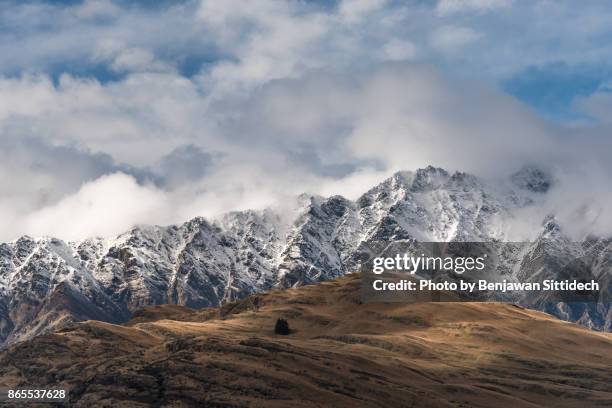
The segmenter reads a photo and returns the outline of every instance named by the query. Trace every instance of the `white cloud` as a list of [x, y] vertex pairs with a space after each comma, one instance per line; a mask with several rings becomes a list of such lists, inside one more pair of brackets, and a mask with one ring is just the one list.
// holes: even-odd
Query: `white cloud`
[[472, 43], [480, 38], [481, 34], [469, 27], [455, 26], [444, 26], [436, 29], [431, 36], [431, 40], [430, 41], [432, 46], [437, 49], [446, 52], [458, 52], [464, 47]]
[[149, 165], [177, 146], [190, 143], [197, 136], [201, 141], [206, 134], [206, 119], [201, 116], [206, 103], [194, 83], [175, 74], [134, 74], [120, 81], [104, 85], [95, 80], [78, 79], [69, 75], [62, 76], [56, 85], [46, 76], [27, 76], [17, 79], [0, 79], [0, 131], [6, 134], [34, 134], [39, 137], [43, 137], [57, 144], [72, 144], [86, 147], [95, 152], [107, 153], [119, 161], [138, 166]]
[[[0, 23], [5, 29], [0, 35], [0, 54], [12, 56], [0, 61], [0, 72], [42, 72], [62, 70], [88, 75], [91, 71], [100, 72], [101, 64], [110, 69], [142, 71], [148, 67], [155, 72], [171, 68], [192, 73], [201, 70], [206, 91], [222, 93], [233, 90], [248, 90], [270, 80], [299, 76], [314, 70], [349, 71], [410, 55], [406, 44], [412, 43], [419, 51], [414, 58], [463, 73], [471, 73], [491, 79], [503, 78], [525, 67], [559, 61], [571, 63], [596, 63], [607, 60], [612, 51], [609, 39], [612, 16], [606, 1], [596, 0], [576, 9], [571, 1], [563, 0], [552, 2], [515, 2], [500, 13], [481, 13], [511, 4], [507, 0], [463, 0], [414, 3], [367, 0], [341, 1], [336, 6], [296, 0], [220, 1], [208, 0], [164, 3], [153, 7], [144, 2], [127, 6], [125, 2], [98, 0], [71, 6], [54, 3], [16, 3], [0, 9]], [[126, 51], [117, 63], [114, 58], [100, 59], [101, 44], [114, 44], [120, 47], [113, 52]], [[474, 41], [476, 35], [482, 41], [470, 51], [469, 59], [456, 52], [450, 59], [448, 51]], [[74, 13], [86, 10], [93, 18], [81, 18]], [[452, 28], [443, 30], [431, 36], [442, 23]], [[456, 20], [440, 18], [440, 10], [448, 16]], [[13, 32], [18, 34], [20, 41], [16, 43]], [[513, 30], [519, 24], [522, 30]]]
[[111, 0], [86, 0], [81, 4], [74, 6], [72, 10], [77, 17], [83, 19], [88, 19], [104, 17], [112, 17], [117, 15], [121, 11], [119, 7], [114, 4]]
[[342, 0], [339, 6], [339, 12], [342, 18], [349, 23], [353, 23], [361, 20], [370, 14], [384, 7], [388, 0]]
[[609, 112], [612, 112], [612, 92], [604, 87], [604, 88], [586, 97], [579, 97], [575, 102], [577, 109], [595, 119], [601, 123], [612, 124], [612, 117]]
[[107, 63], [113, 71], [122, 73], [143, 72], [172, 72], [174, 68], [171, 63], [165, 62], [158, 59], [152, 51], [144, 48], [136, 47], [129, 47], [119, 40], [111, 39], [106, 38], [98, 41], [95, 46], [92, 55], [92, 60], [98, 63]]
[[317, 52], [322, 40], [330, 29], [330, 17], [319, 13], [308, 13], [298, 7], [300, 3], [282, 2], [268, 0], [243, 2], [234, 0], [226, 2], [219, 2], [212, 0], [202, 0], [198, 14], [200, 20], [209, 28], [226, 51], [232, 54], [234, 58], [220, 62], [204, 75], [203, 80], [206, 86], [213, 88], [210, 92], [223, 93], [246, 89], [274, 79], [291, 77], [320, 65]]
[[[124, 2], [115, 2], [108, 0], [90, 0], [74, 5], [67, 5], [62, 2], [13, 2], [0, 8], [0, 24], [4, 29], [0, 36], [0, 53], [13, 56], [0, 62], [0, 73], [29, 72], [41, 73], [60, 68], [72, 72], [85, 72], [101, 62], [96, 57], [98, 49], [95, 45], [101, 42], [114, 42], [126, 49], [145, 49], [155, 54], [155, 59], [171, 65], [177, 55], [185, 56], [201, 49], [212, 49], [212, 45], [206, 38], [205, 33], [194, 17], [196, 5], [192, 2], [178, 2], [174, 5], [147, 11], [143, 6], [134, 5], [126, 6]], [[15, 41], [16, 34], [20, 41]]]
[[[422, 2], [408, 7], [400, 1], [344, 1], [332, 8], [312, 2], [264, 0], [201, 0], [150, 8], [94, 0], [76, 6], [30, 3], [0, 10], [0, 23], [7, 29], [0, 34], [0, 53], [12, 56], [0, 62], [0, 86], [0, 219], [2, 239], [11, 239], [26, 230], [63, 236], [106, 234], [136, 222], [181, 221], [194, 215], [214, 215], [230, 209], [260, 207], [302, 192], [344, 193], [353, 197], [391, 171], [431, 164], [488, 175], [505, 175], [527, 162], [577, 169], [586, 160], [597, 170], [580, 170], [598, 181], [581, 192], [582, 196], [605, 201], [609, 189], [600, 176], [611, 172], [605, 153], [610, 150], [606, 120], [609, 99], [603, 90], [578, 104], [600, 122], [568, 128], [547, 123], [516, 101], [487, 85], [487, 81], [548, 60], [600, 61], [612, 54], [609, 42], [592, 43], [612, 26], [612, 18], [595, 2], [577, 9], [567, 2], [555, 2], [554, 12], [526, 1], [500, 13], [482, 13], [511, 4], [503, 1], [479, 0]], [[113, 196], [125, 193], [125, 210], [113, 207], [118, 221], [108, 228], [86, 218], [103, 207], [88, 207], [88, 200]], [[57, 222], [71, 212], [80, 215], [81, 226], [64, 226]], [[140, 195], [150, 200], [143, 215], [132, 211]], [[484, 79], [484, 84], [457, 80], [462, 72]], [[112, 73], [111, 78], [92, 79], [97, 69]], [[506, 30], [518, 21], [525, 30]], [[445, 79], [445, 68], [453, 72], [453, 80]], [[18, 32], [20, 43], [16, 44], [10, 31]]]
[[[266, 206], [303, 192], [320, 193], [344, 193], [354, 197], [392, 171], [426, 166], [430, 164], [492, 177], [504, 177], [527, 163], [590, 172], [581, 167], [585, 157], [600, 174], [612, 172], [606, 152], [612, 147], [609, 138], [601, 138], [605, 128], [563, 128], [547, 124], [514, 99], [477, 82], [450, 82], [429, 65], [390, 63], [375, 69], [349, 75], [317, 72], [298, 78], [272, 81], [247, 94], [210, 101], [197, 84], [176, 74], [129, 74], [125, 79], [105, 85], [64, 76], [57, 85], [42, 76], [0, 80], [1, 175], [0, 222], [4, 226], [1, 239], [11, 239], [24, 232], [52, 234], [64, 237], [110, 233], [135, 222], [160, 223], [181, 221], [197, 215], [212, 216], [228, 210]], [[609, 183], [595, 181], [580, 197], [599, 199], [608, 197]], [[104, 213], [107, 203], [118, 220], [105, 226], [96, 220], [86, 221], [96, 210]], [[61, 223], [71, 213], [78, 215], [78, 226]], [[120, 197], [118, 208], [107, 202], [105, 197]], [[571, 207], [578, 210], [584, 201], [576, 198]], [[145, 199], [142, 215], [133, 209]], [[104, 177], [119, 172], [133, 175]], [[598, 229], [612, 227], [598, 221]], [[156, 188], [147, 179], [157, 182]]]
[[415, 45], [411, 42], [406, 40], [392, 39], [384, 45], [383, 50], [386, 56], [389, 60], [396, 61], [409, 60], [414, 59], [417, 53], [417, 49]]
[[150, 186], [139, 185], [134, 179], [118, 172], [84, 184], [76, 194], [66, 197], [54, 205], [46, 207], [31, 214], [20, 220], [25, 231], [33, 236], [50, 235], [58, 235], [68, 239], [77, 240], [87, 236], [111, 236], [122, 232], [136, 224], [146, 223], [153, 224], [158, 222], [167, 223], [174, 220], [168, 217], [169, 206], [163, 193]]
[[171, 71], [172, 69], [171, 65], [157, 60], [152, 52], [148, 50], [140, 48], [130, 48], [122, 51], [113, 59], [111, 66], [115, 71], [141, 72], [145, 71], [149, 72], [162, 71]]
[[439, 15], [445, 15], [459, 12], [476, 11], [480, 12], [509, 7], [512, 4], [513, 0], [439, 0], [436, 9]]

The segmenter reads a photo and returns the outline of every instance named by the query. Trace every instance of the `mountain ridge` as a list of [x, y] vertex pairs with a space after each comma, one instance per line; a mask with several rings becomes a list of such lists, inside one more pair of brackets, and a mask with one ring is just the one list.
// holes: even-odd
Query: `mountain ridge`
[[[370, 256], [373, 243], [415, 239], [421, 241], [501, 241], [513, 219], [513, 210], [532, 205], [554, 184], [545, 172], [530, 168], [519, 171], [504, 185], [492, 186], [472, 175], [460, 172], [449, 174], [446, 170], [430, 166], [421, 170], [397, 172], [353, 201], [340, 196], [325, 197], [302, 195], [296, 198], [297, 207], [290, 216], [274, 208], [230, 212], [211, 221], [199, 216], [182, 224], [166, 226], [138, 226], [112, 239], [92, 238], [70, 243], [50, 237], [36, 239], [25, 236], [9, 243], [0, 244], [0, 340], [4, 345], [16, 342], [72, 322], [103, 316], [113, 316], [102, 320], [118, 323], [127, 320], [133, 311], [143, 306], [169, 303], [197, 308], [215, 306], [258, 292], [278, 287], [289, 287], [318, 282], [353, 272]], [[610, 306], [578, 317], [554, 306], [546, 311], [595, 329], [609, 330], [612, 324]], [[558, 228], [552, 219], [545, 219], [539, 239], [544, 240], [547, 229]], [[609, 251], [609, 239], [603, 241], [606, 255]], [[567, 239], [559, 232], [558, 242]], [[71, 301], [50, 301], [64, 297]]]

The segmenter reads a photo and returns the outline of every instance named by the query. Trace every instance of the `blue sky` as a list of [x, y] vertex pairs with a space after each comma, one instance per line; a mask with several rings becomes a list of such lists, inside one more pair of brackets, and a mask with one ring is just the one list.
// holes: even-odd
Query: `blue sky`
[[[591, 180], [607, 180], [612, 170], [609, 162], [612, 97], [612, 8], [608, 1], [532, 0], [351, 0], [335, 1], [277, 0], [195, 0], [154, 2], [118, 0], [0, 2], [0, 168], [0, 222], [5, 226], [0, 240], [24, 233], [57, 235], [72, 238], [95, 234], [112, 235], [136, 223], [175, 223], [196, 215], [214, 215], [227, 210], [263, 206], [302, 192], [353, 196], [394, 171], [432, 164], [489, 176], [506, 176], [523, 165], [536, 163], [568, 173], [588, 173]], [[103, 218], [87, 204], [101, 199], [113, 219]], [[71, 214], [78, 222], [67, 224], [61, 214]], [[122, 197], [107, 203], [105, 196]]]
[[[349, 8], [338, 1], [287, 1], [283, 18], [300, 20], [341, 14], [343, 8], [356, 10], [367, 18], [346, 19], [333, 27], [322, 27], [329, 32], [320, 39], [353, 41], [355, 46], [335, 49], [321, 43], [320, 64], [329, 69], [346, 69], [346, 65], [371, 66], [384, 60], [378, 51], [393, 39], [397, 59], [428, 63], [452, 75], [484, 79], [526, 103], [550, 120], [571, 121], [588, 118], [583, 112], [577, 112], [574, 105], [576, 98], [593, 94], [611, 78], [612, 13], [606, 1], [587, 1], [577, 7], [570, 1], [454, 0], [429, 1], [353, 0]], [[188, 78], [211, 69], [216, 63], [241, 59], [235, 49], [219, 42], [219, 27], [208, 24], [202, 16], [207, 2], [187, 1], [166, 1], [156, 2], [117, 0], [3, 2], [0, 17], [0, 50], [8, 56], [0, 66], [0, 71], [9, 77], [28, 72], [46, 73], [55, 79], [65, 73], [81, 77], [92, 77], [104, 82], [121, 79], [130, 74], [135, 67], [112, 68], [113, 59], [94, 55], [105, 40], [117, 42], [116, 47], [142, 49]], [[256, 9], [264, 10], [268, 1], [252, 3], [253, 16], [227, 13], [227, 23], [239, 35], [248, 36], [260, 29], [263, 20]]]
[[565, 121], [590, 120], [589, 115], [576, 110], [574, 103], [578, 98], [587, 97], [601, 90], [609, 80], [612, 74], [612, 70], [605, 64], [584, 65], [580, 64], [570, 65], [561, 61], [540, 66], [530, 66], [514, 74], [511, 78], [502, 80], [501, 85], [502, 89], [516, 97], [530, 106], [548, 119], [554, 121]]

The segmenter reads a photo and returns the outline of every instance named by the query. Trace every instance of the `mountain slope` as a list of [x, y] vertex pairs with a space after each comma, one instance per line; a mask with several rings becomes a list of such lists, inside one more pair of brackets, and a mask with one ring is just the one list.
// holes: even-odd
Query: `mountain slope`
[[[0, 355], [0, 386], [28, 385], [65, 387], [71, 390], [71, 406], [200, 406], [205, 402], [210, 406], [335, 406], [490, 407], [494, 400], [496, 407], [540, 407], [611, 406], [612, 396], [609, 385], [612, 380], [612, 336], [555, 319], [548, 315], [502, 303], [468, 303], [364, 304], [360, 302], [360, 280], [357, 274], [319, 284], [255, 295], [220, 308], [195, 310], [170, 305], [145, 308], [136, 312], [133, 321], [121, 326], [95, 321], [85, 322], [14, 346]], [[286, 317], [293, 331], [289, 336], [274, 335], [273, 329], [276, 318]]]
[[[16, 241], [0, 245], [0, 343], [9, 344], [75, 321], [90, 319], [99, 319], [115, 323], [127, 320], [133, 311], [145, 305], [176, 304], [197, 308], [213, 306], [275, 287], [288, 287], [321, 281], [357, 271], [362, 263], [370, 259], [378, 244], [413, 239], [424, 241], [502, 241], [507, 238], [508, 228], [518, 219], [515, 210], [537, 205], [554, 182], [545, 173], [532, 168], [522, 170], [503, 183], [492, 185], [465, 173], [450, 174], [442, 169], [430, 167], [414, 172], [398, 172], [354, 201], [338, 196], [328, 198], [304, 195], [298, 197], [292, 212], [271, 208], [259, 211], [232, 212], [214, 220], [196, 218], [180, 225], [168, 226], [138, 226], [114, 239], [87, 239], [80, 242], [64, 242], [58, 239], [23, 237]], [[534, 298], [528, 305], [596, 329], [608, 330], [612, 328], [611, 304], [600, 304], [590, 307], [546, 303]], [[564, 247], [573, 245], [560, 231], [553, 218], [543, 220], [540, 237], [533, 244], [532, 254], [539, 254], [547, 248], [555, 248], [546, 267], [552, 275]], [[601, 273], [610, 275], [611, 239], [598, 239], [597, 247]], [[520, 272], [528, 277], [539, 273], [526, 263]], [[583, 257], [585, 249], [574, 245], [569, 253]]]

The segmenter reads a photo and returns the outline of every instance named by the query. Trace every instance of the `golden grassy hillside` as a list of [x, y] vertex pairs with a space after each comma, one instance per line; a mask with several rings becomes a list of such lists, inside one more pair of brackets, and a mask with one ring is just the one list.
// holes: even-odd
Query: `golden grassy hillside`
[[[309, 407], [322, 406], [345, 407], [612, 407], [612, 335], [587, 330], [540, 313], [505, 304], [479, 303], [361, 304], [359, 275], [353, 275], [316, 285], [258, 295], [220, 308], [196, 311], [176, 306], [151, 307], [138, 312], [132, 321], [123, 326], [91, 321], [14, 346], [0, 355], [0, 386], [30, 385], [63, 386], [70, 389], [72, 406], [162, 406], [183, 407], [200, 406]], [[286, 317], [294, 333], [287, 336], [275, 335], [273, 329], [277, 317]]]

